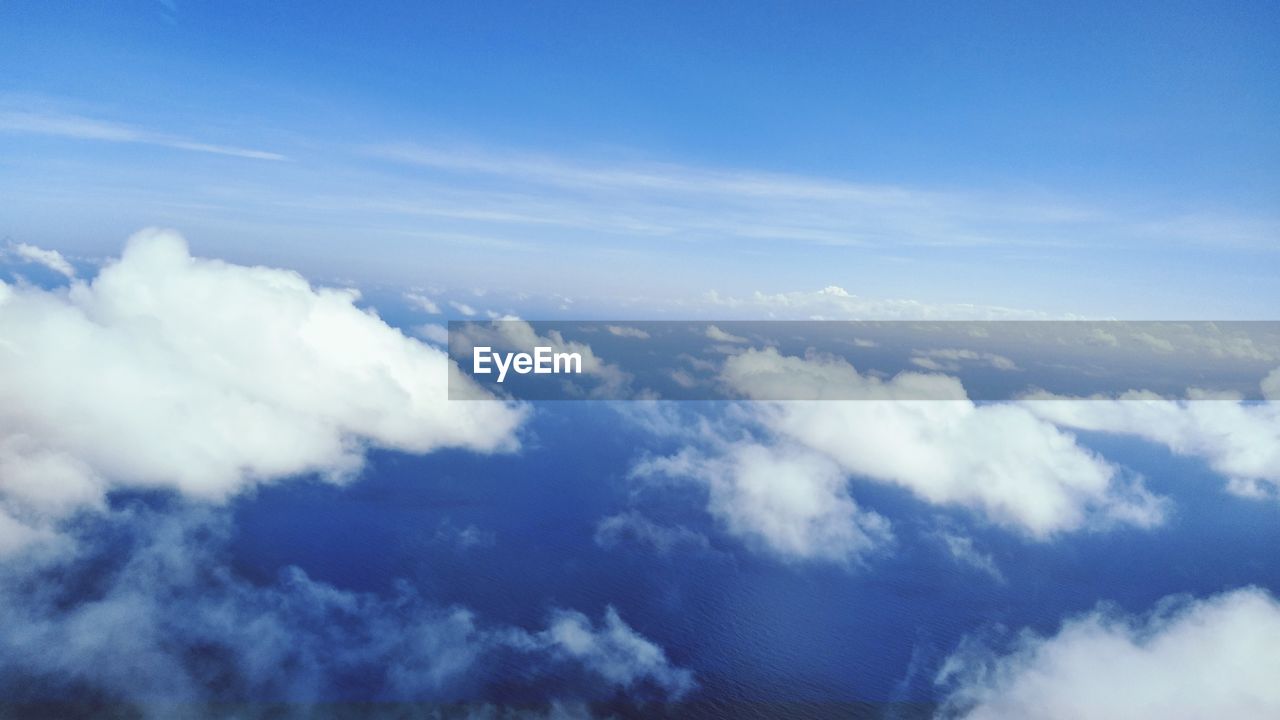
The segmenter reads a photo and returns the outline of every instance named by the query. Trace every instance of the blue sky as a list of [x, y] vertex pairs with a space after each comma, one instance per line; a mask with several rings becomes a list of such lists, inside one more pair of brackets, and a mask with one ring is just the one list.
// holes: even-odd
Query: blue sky
[[14, 200], [0, 214], [0, 231], [13, 239], [91, 255], [107, 255], [141, 225], [169, 225], [186, 233], [198, 251], [278, 264], [352, 281], [565, 294], [602, 303], [620, 296], [692, 300], [711, 290], [730, 293], [815, 291], [832, 284], [866, 297], [999, 305], [1062, 313], [1139, 318], [1264, 318], [1280, 296], [1276, 199], [1280, 194], [1277, 69], [1280, 14], [1269, 4], [1074, 3], [1069, 6], [822, 3], [784, 5], [649, 3], [637, 6], [595, 4], [310, 6], [306, 11], [242, 3], [139, 3], [108, 5], [14, 3], [4, 9], [0, 188]]

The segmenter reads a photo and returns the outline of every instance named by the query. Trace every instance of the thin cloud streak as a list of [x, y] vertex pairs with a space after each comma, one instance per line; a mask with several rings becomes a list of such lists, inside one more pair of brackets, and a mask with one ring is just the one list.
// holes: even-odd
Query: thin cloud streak
[[261, 160], [284, 161], [287, 157], [281, 154], [253, 149], [207, 143], [151, 131], [126, 125], [76, 115], [23, 111], [0, 111], [0, 131], [21, 134], [31, 134], [107, 142], [143, 144], [197, 152]]

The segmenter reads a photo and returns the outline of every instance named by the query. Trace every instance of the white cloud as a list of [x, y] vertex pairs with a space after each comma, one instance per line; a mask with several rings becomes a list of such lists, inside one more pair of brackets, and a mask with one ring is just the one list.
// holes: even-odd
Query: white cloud
[[464, 316], [471, 317], [478, 314], [477, 310], [472, 306], [456, 301], [449, 301], [448, 304]]
[[938, 532], [935, 536], [944, 546], [952, 558], [958, 563], [982, 572], [998, 582], [1005, 583], [1005, 578], [991, 554], [980, 551], [971, 537], [953, 532], [944, 530]]
[[904, 487], [929, 503], [977, 508], [993, 521], [1042, 539], [1061, 532], [1112, 521], [1148, 526], [1161, 522], [1164, 504], [1134, 481], [1120, 481], [1116, 467], [1076, 443], [1074, 437], [1016, 404], [975, 406], [954, 378], [903, 373], [888, 381], [862, 375], [842, 359], [822, 357], [799, 358], [768, 349], [751, 351], [727, 360], [721, 377], [733, 389], [751, 399], [788, 398], [837, 398], [841, 400], [759, 403], [751, 406], [757, 420], [781, 443], [799, 443], [830, 459], [846, 473]]
[[628, 326], [608, 325], [605, 327], [610, 333], [616, 336], [637, 339], [649, 339], [649, 333], [638, 328]]
[[948, 660], [937, 679], [950, 690], [942, 716], [975, 720], [1010, 720], [1033, 717], [1048, 720], [1158, 718], [1169, 720], [1280, 717], [1280, 686], [1275, 681], [1280, 662], [1280, 604], [1264, 590], [1249, 587], [1200, 600], [1168, 599], [1149, 616], [1133, 618], [1103, 608], [1065, 622], [1056, 635], [1046, 638], [1025, 632], [1012, 652], [1001, 656], [972, 640]]
[[115, 486], [173, 488], [195, 497], [218, 501], [254, 484], [311, 472], [339, 481], [360, 470], [365, 445], [421, 453], [447, 446], [486, 452], [515, 449], [514, 434], [524, 410], [499, 402], [446, 403], [450, 374], [457, 387], [479, 393], [441, 351], [407, 337], [355, 305], [356, 291], [314, 288], [296, 273], [262, 267], [244, 267], [190, 256], [184, 241], [171, 231], [147, 230], [132, 237], [120, 259], [104, 267], [92, 282], [75, 280], [64, 291], [0, 285], [0, 442], [0, 516], [40, 530], [78, 508], [95, 506]]
[[785, 560], [822, 560], [844, 563], [855, 562], [892, 539], [888, 521], [878, 514], [860, 509], [848, 492], [846, 479], [835, 464], [821, 455], [796, 447], [774, 447], [748, 442], [736, 442], [716, 448], [715, 452], [705, 453], [688, 448], [673, 456], [648, 459], [635, 467], [631, 475], [641, 478], [660, 476], [693, 480], [705, 484], [708, 491], [708, 511], [723, 524], [727, 531]]
[[20, 259], [41, 265], [68, 278], [74, 278], [76, 273], [71, 264], [57, 251], [41, 248], [25, 243], [12, 243], [9, 247], [9, 252]]
[[1075, 316], [1054, 316], [1040, 312], [996, 306], [965, 304], [931, 304], [913, 300], [868, 298], [855, 295], [838, 286], [829, 286], [817, 291], [797, 291], [769, 294], [757, 292], [747, 297], [726, 296], [714, 291], [707, 293], [702, 300], [714, 308], [733, 311], [737, 315], [750, 318], [825, 320], [1030, 320], [1069, 319]]
[[999, 370], [1011, 371], [1019, 369], [1011, 359], [998, 354], [987, 352], [980, 352], [964, 349], [945, 348], [943, 349], [919, 350], [914, 351], [910, 361], [917, 366], [930, 370], [944, 372], [954, 372], [960, 369], [963, 362], [974, 362], [983, 364]]
[[719, 375], [729, 390], [755, 400], [962, 400], [967, 397], [960, 381], [943, 375], [903, 372], [888, 381], [860, 373], [844, 359], [829, 355], [813, 354], [803, 357], [783, 355], [774, 348], [757, 349], [753, 348], [727, 358]]
[[705, 330], [705, 336], [711, 340], [723, 343], [733, 343], [740, 344], [748, 342], [747, 338], [731, 334], [714, 325], [709, 325]]
[[1280, 367], [1269, 373], [1260, 384], [1263, 397], [1272, 402], [1280, 402]]
[[1156, 352], [1165, 354], [1174, 352], [1175, 348], [1172, 342], [1167, 338], [1155, 336], [1148, 332], [1136, 332], [1131, 337], [1147, 348]]
[[658, 685], [672, 698], [679, 699], [695, 687], [693, 675], [687, 670], [672, 666], [661, 648], [636, 632], [624, 622], [613, 607], [607, 607], [601, 626], [595, 628], [588, 617], [579, 612], [562, 610], [555, 612], [548, 628], [534, 637], [535, 642], [556, 654], [580, 662], [611, 684], [627, 690], [646, 680]]
[[[1203, 458], [1217, 472], [1227, 477], [1229, 489], [1241, 495], [1262, 497], [1280, 495], [1280, 402], [1242, 403], [1227, 399], [1164, 400], [1151, 393], [1129, 392], [1114, 398], [1069, 399], [1042, 393], [1029, 396], [1025, 406], [1038, 416], [1061, 426], [1083, 430], [1134, 435], [1164, 445], [1177, 454]], [[1274, 393], [1277, 373], [1273, 372], [1262, 383], [1263, 393]]]
[[403, 296], [408, 303], [413, 307], [429, 314], [440, 314], [441, 310], [438, 304], [431, 297], [419, 292], [406, 292]]
[[[698, 481], [708, 489], [708, 510], [731, 533], [779, 557], [847, 562], [858, 559], [892, 539], [888, 523], [878, 514], [858, 508], [849, 481], [867, 480], [898, 485], [931, 505], [967, 507], [991, 521], [1036, 540], [1047, 540], [1061, 533], [1126, 524], [1148, 528], [1164, 521], [1168, 501], [1147, 491], [1141, 481], [1077, 444], [1074, 437], [1017, 403], [975, 405], [955, 378], [906, 372], [889, 380], [863, 375], [845, 361], [831, 356], [787, 357], [770, 348], [747, 350], [726, 360], [719, 380], [750, 401], [730, 406], [721, 422], [686, 422], [677, 414], [632, 413], [638, 422], [667, 437], [685, 437], [687, 445], [675, 454], [641, 461], [631, 472], [635, 478], [665, 477]], [[994, 561], [961, 540], [946, 545], [957, 559], [999, 577]]]
[[444, 325], [433, 323], [428, 323], [413, 327], [414, 334], [433, 344], [443, 347], [447, 347], [449, 338], [448, 330]]
[[1113, 245], [1147, 245], [1176, 235], [1179, 242], [1209, 242], [1226, 232], [1243, 247], [1270, 248], [1278, 226], [1274, 217], [1193, 219], [1141, 217], [1040, 194], [964, 193], [739, 169], [698, 167], [673, 163], [594, 163], [543, 154], [463, 148], [432, 147], [401, 143], [368, 148], [370, 156], [417, 166], [450, 183], [448, 188], [491, 188], [471, 195], [457, 191], [458, 207], [407, 200], [401, 212], [434, 213], [446, 216], [464, 214], [488, 220], [533, 226], [548, 225], [651, 238], [735, 239], [741, 242], [781, 241], [870, 247], [909, 246], [1061, 246], [1067, 237], [1077, 244], [1082, 236]]

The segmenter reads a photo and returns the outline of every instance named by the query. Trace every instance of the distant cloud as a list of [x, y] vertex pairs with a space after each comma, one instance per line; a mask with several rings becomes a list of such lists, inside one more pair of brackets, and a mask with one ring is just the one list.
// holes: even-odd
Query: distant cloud
[[602, 518], [597, 525], [593, 541], [602, 548], [612, 548], [625, 541], [650, 546], [660, 554], [669, 554], [677, 550], [692, 551], [709, 549], [709, 542], [705, 536], [682, 526], [667, 526], [658, 524], [636, 511], [631, 511]]
[[910, 362], [925, 369], [942, 372], [957, 372], [961, 367], [962, 363], [979, 363], [1000, 370], [1010, 371], [1019, 370], [1015, 362], [1006, 357], [998, 354], [987, 352], [977, 352], [972, 350], [947, 348], [948, 349], [917, 350], [913, 352]]
[[11, 243], [8, 247], [8, 254], [27, 262], [38, 264], [71, 280], [76, 276], [76, 272], [72, 265], [58, 252], [54, 250], [43, 249], [29, 244], [21, 243]]
[[1002, 583], [1006, 581], [1004, 576], [991, 554], [982, 552], [977, 547], [973, 539], [969, 536], [946, 530], [937, 531], [935, 536], [943, 545], [954, 560], [960, 564], [982, 572], [994, 580]]
[[705, 330], [705, 336], [714, 341], [725, 343], [731, 343], [740, 344], [749, 342], [747, 338], [731, 334], [714, 325], [709, 325]]
[[600, 626], [594, 626], [588, 617], [579, 612], [562, 610], [554, 612], [548, 629], [533, 636], [530, 644], [551, 653], [555, 657], [567, 658], [582, 664], [614, 686], [629, 689], [644, 681], [652, 681], [671, 699], [680, 699], [696, 687], [692, 672], [672, 666], [661, 648], [637, 633], [624, 622], [613, 607], [607, 607]]
[[446, 519], [438, 524], [433, 538], [434, 542], [464, 550], [475, 548], [491, 547], [497, 542], [496, 534], [492, 531], [483, 529], [474, 524], [469, 524], [459, 527], [450, 520]]
[[441, 310], [436, 301], [424, 294], [410, 291], [403, 294], [403, 296], [410, 306], [430, 314], [440, 314]]
[[649, 339], [649, 333], [640, 329], [628, 326], [609, 325], [605, 327], [610, 333], [616, 336], [637, 339]]
[[478, 311], [473, 307], [464, 303], [456, 301], [449, 301], [448, 304], [464, 316], [471, 317], [477, 315]]
[[43, 135], [83, 140], [151, 145], [196, 152], [238, 157], [250, 159], [278, 161], [287, 160], [286, 156], [273, 152], [200, 142], [177, 136], [154, 132], [126, 125], [69, 114], [0, 109], [0, 132]]
[[436, 345], [447, 348], [449, 336], [447, 328], [443, 325], [434, 323], [429, 323], [416, 326], [412, 329], [414, 334]]
[[1275, 669], [1280, 666], [1280, 604], [1265, 589], [1245, 588], [1202, 599], [1166, 598], [1147, 616], [1132, 617], [1106, 607], [1065, 621], [1058, 633], [1046, 638], [1025, 631], [1003, 655], [976, 640], [970, 640], [947, 660], [937, 680], [947, 693], [941, 717], [968, 720], [1012, 720], [1020, 718], [1120, 720], [1155, 718], [1173, 720], [1280, 717], [1280, 686], [1275, 681]]
[[996, 306], [965, 304], [934, 304], [906, 299], [879, 299], [856, 296], [837, 286], [829, 286], [817, 291], [797, 291], [769, 294], [758, 292], [746, 297], [727, 296], [711, 290], [702, 297], [703, 304], [723, 310], [732, 310], [735, 315], [751, 319], [855, 320], [1026, 320], [1071, 319], [1071, 316], [1053, 316], [1041, 312]]

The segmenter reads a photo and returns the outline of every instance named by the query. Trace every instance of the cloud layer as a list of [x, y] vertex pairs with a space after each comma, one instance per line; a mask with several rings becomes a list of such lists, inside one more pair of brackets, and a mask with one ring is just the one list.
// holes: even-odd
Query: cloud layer
[[254, 584], [235, 575], [225, 558], [232, 531], [225, 512], [198, 506], [151, 509], [135, 504], [78, 526], [74, 553], [29, 553], [0, 565], [0, 694], [10, 702], [47, 700], [68, 694], [84, 701], [135, 705], [152, 717], [172, 717], [173, 703], [235, 702], [308, 704], [342, 699], [351, 693], [384, 701], [468, 702], [485, 696], [490, 684], [520, 684], [538, 701], [601, 698], [621, 689], [640, 699], [680, 698], [696, 687], [691, 673], [672, 664], [662, 649], [629, 626], [611, 607], [598, 624], [577, 611], [551, 608], [544, 628], [537, 630], [488, 622], [466, 607], [434, 605], [403, 582], [387, 596], [347, 591], [313, 579], [297, 568], [285, 568], [274, 583]]

